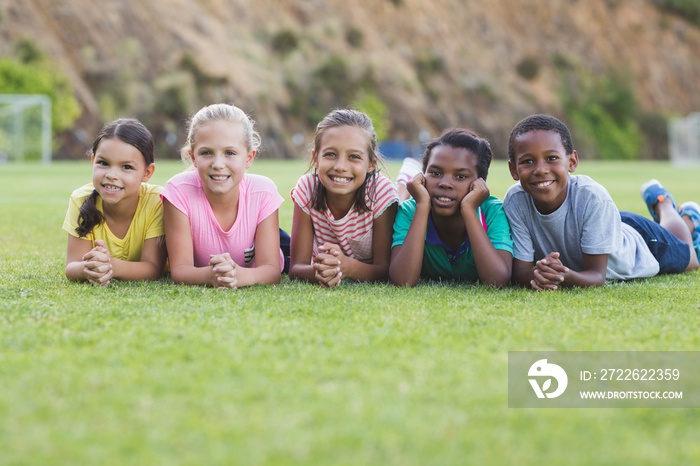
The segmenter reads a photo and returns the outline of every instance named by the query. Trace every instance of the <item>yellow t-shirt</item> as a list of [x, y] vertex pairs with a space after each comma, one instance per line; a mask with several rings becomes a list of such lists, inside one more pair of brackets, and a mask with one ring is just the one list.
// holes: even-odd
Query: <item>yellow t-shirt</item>
[[[161, 186], [142, 183], [140, 189], [139, 202], [130, 226], [124, 238], [118, 238], [110, 231], [106, 222], [102, 222], [83, 238], [91, 241], [94, 248], [95, 240], [103, 240], [112, 257], [122, 260], [131, 261], [140, 261], [144, 242], [148, 239], [164, 235], [163, 218], [163, 209], [160, 197]], [[63, 225], [63, 229], [73, 236], [78, 237], [76, 230], [78, 226], [79, 209], [94, 189], [91, 183], [73, 191]], [[98, 196], [96, 205], [98, 210], [102, 212], [102, 199]]]

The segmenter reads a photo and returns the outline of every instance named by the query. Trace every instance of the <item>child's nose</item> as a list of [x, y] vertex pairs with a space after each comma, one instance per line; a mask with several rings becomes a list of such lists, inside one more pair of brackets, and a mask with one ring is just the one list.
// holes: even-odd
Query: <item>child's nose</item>
[[225, 166], [224, 161], [224, 156], [221, 154], [215, 154], [211, 165], [216, 168], [221, 168]]
[[347, 168], [347, 160], [343, 157], [338, 157], [334, 166], [335, 169], [339, 171], [345, 171]]
[[439, 183], [439, 187], [443, 189], [450, 189], [452, 188], [452, 184], [450, 179], [448, 178], [450, 177], [443, 177], [440, 181]]
[[542, 174], [542, 173], [546, 173], [549, 171], [549, 167], [546, 162], [542, 161], [544, 162], [537, 162], [535, 169], [535, 173]]

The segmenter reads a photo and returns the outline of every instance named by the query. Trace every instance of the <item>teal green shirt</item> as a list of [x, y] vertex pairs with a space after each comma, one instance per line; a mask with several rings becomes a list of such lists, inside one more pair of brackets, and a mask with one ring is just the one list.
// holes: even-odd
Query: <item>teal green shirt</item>
[[[478, 275], [473, 253], [467, 236], [456, 251], [452, 250], [441, 241], [432, 221], [432, 216], [429, 216], [426, 234], [421, 271], [421, 278], [437, 280], [442, 279], [451, 279], [470, 282], [478, 282]], [[488, 236], [496, 250], [503, 250], [513, 254], [513, 243], [509, 224], [502, 206], [502, 202], [494, 196], [489, 196], [480, 207], [480, 215]], [[392, 248], [403, 244], [407, 234], [416, 209], [415, 199], [409, 199], [400, 204], [394, 224], [394, 230]]]

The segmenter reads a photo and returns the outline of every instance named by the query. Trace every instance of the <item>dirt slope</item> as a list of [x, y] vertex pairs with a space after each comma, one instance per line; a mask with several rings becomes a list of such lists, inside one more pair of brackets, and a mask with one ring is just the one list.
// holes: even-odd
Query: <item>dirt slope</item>
[[[500, 0], [480, 1], [441, 0], [310, 0], [296, 1], [254, 0], [4, 0], [0, 8], [0, 54], [11, 54], [14, 41], [29, 36], [40, 48], [55, 58], [70, 76], [85, 112], [78, 125], [89, 134], [106, 118], [125, 113], [145, 115], [162, 103], [162, 90], [175, 83], [195, 82], [182, 97], [188, 114], [206, 101], [225, 100], [236, 103], [256, 116], [265, 139], [267, 156], [290, 156], [300, 151], [289, 142], [294, 131], [309, 135], [310, 122], [299, 115], [297, 89], [306, 89], [309, 102], [319, 93], [322, 102], [334, 103], [313, 84], [320, 66], [339, 56], [346, 68], [348, 85], [365, 80], [390, 109], [391, 135], [414, 140], [421, 128], [434, 134], [449, 125], [469, 125], [489, 135], [501, 156], [507, 132], [519, 118], [533, 112], [560, 112], [560, 77], [555, 63], [563, 60], [595, 77], [617, 71], [628, 73], [638, 101], [644, 110], [665, 115], [681, 115], [700, 109], [700, 30], [680, 18], [659, 12], [649, 0]], [[291, 31], [297, 43], [285, 55], [270, 45], [279, 31]], [[516, 68], [526, 59], [536, 63], [539, 71], [533, 79], [524, 79]], [[176, 111], [170, 121], [152, 120], [163, 134], [183, 126]], [[182, 64], [185, 56], [192, 58], [187, 77]]]

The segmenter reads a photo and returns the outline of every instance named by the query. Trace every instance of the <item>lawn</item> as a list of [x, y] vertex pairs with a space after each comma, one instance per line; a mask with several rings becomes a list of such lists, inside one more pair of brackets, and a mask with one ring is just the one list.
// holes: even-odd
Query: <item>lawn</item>
[[[700, 274], [693, 273], [611, 285], [601, 289], [536, 293], [519, 289], [493, 290], [486, 287], [424, 284], [412, 289], [348, 283], [332, 291], [283, 279], [279, 286], [261, 286], [233, 291], [175, 285], [168, 279], [153, 283], [115, 283], [105, 288], [67, 282], [63, 274], [66, 234], [60, 229], [71, 190], [91, 180], [89, 163], [59, 162], [49, 165], [0, 165], [0, 464], [5, 465], [147, 465], [285, 465], [452, 465], [477, 464], [562, 465], [699, 464], [700, 409], [508, 409], [507, 351], [540, 350], [700, 350]], [[700, 199], [700, 168], [677, 169], [665, 163], [607, 163], [582, 161], [578, 171], [603, 182], [621, 209], [646, 213], [637, 188], [650, 177], [660, 178], [679, 201]], [[258, 160], [251, 170], [272, 177], [286, 200], [280, 214], [282, 228], [291, 228], [290, 189], [306, 168], [305, 162]], [[494, 162], [488, 184], [500, 199], [512, 181], [503, 161]], [[183, 167], [175, 162], [160, 162], [152, 182], [163, 184]], [[392, 177], [400, 165], [394, 161], [386, 166]]]

